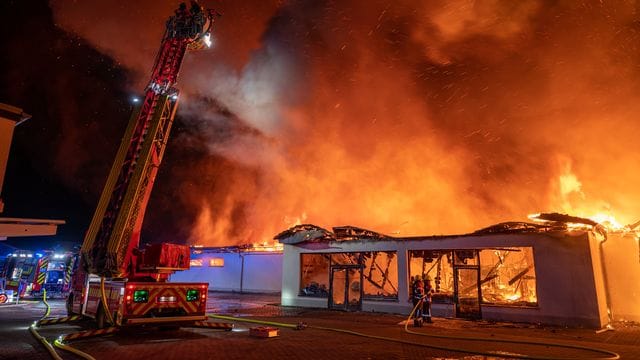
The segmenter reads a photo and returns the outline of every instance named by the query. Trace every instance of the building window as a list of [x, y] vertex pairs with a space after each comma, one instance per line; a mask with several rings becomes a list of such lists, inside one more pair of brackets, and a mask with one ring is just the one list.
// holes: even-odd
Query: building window
[[[434, 303], [453, 303], [454, 295], [453, 258], [452, 250], [414, 250], [409, 252], [409, 271], [410, 279], [409, 284], [413, 283], [411, 280], [417, 276], [430, 278], [434, 293], [432, 297]], [[409, 292], [412, 290], [410, 285]]]
[[537, 306], [537, 300], [535, 270], [532, 247], [515, 247], [513, 248], [487, 249], [480, 250], [481, 291], [483, 303], [497, 305], [526, 306]]
[[329, 287], [329, 279], [330, 255], [326, 254], [301, 254], [301, 279], [299, 296], [320, 297], [328, 297]]
[[190, 259], [190, 267], [202, 267], [203, 265], [203, 260], [201, 259]]
[[454, 261], [455, 265], [462, 266], [473, 266], [478, 265], [478, 262], [476, 250], [454, 250]]
[[362, 259], [364, 264], [363, 273], [364, 284], [363, 289], [363, 299], [370, 300], [397, 300], [398, 296], [398, 268], [396, 252], [391, 251], [387, 252], [368, 252], [362, 253]]
[[209, 266], [212, 267], [224, 267], [224, 258], [213, 258], [209, 260]]
[[351, 253], [331, 253], [331, 266], [338, 265], [359, 265], [363, 263], [362, 254], [360, 253], [355, 252]]

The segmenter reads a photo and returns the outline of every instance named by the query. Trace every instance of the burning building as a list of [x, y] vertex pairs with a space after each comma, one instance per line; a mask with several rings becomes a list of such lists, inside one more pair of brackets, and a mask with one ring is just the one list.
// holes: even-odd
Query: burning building
[[[433, 279], [434, 293], [432, 310], [434, 316], [539, 323], [572, 326], [602, 327], [614, 320], [640, 320], [640, 261], [637, 234], [622, 231], [608, 232], [597, 224], [586, 224], [579, 219], [569, 217], [540, 224], [520, 222], [501, 223], [469, 234], [459, 235], [394, 237], [350, 226], [336, 227], [331, 231], [312, 225], [298, 225], [277, 235], [276, 239], [284, 245], [283, 274], [282, 305], [399, 313], [407, 314], [411, 311], [410, 294], [410, 278], [424, 274]], [[580, 221], [579, 226], [567, 226], [569, 221]]]

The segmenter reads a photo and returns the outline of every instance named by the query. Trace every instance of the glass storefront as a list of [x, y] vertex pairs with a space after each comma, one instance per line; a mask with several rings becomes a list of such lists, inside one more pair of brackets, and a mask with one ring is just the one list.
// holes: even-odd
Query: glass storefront
[[[434, 290], [433, 303], [450, 304], [460, 303], [462, 298], [471, 305], [471, 299], [475, 297], [474, 306], [481, 304], [504, 306], [537, 306], [535, 268], [532, 247], [504, 247], [506, 248], [439, 250], [408, 250], [408, 269], [409, 291], [411, 291], [411, 281], [417, 276], [430, 279]], [[398, 260], [396, 251], [372, 251], [366, 252], [325, 253], [301, 254], [300, 296], [328, 298], [331, 293], [331, 279], [332, 269], [343, 267], [357, 267], [361, 273], [361, 279], [350, 285], [349, 289], [360, 291], [363, 300], [398, 300]], [[334, 289], [333, 297], [340, 296], [342, 289]]]
[[[526, 306], [537, 306], [535, 270], [532, 247], [508, 247], [504, 248], [454, 250], [409, 250], [409, 279], [414, 279], [416, 275], [423, 277], [423, 274], [430, 278], [435, 291], [433, 298], [433, 303], [453, 303], [455, 299], [456, 280], [454, 272], [454, 268], [470, 268], [479, 266], [480, 272], [479, 280], [472, 283], [470, 278], [465, 281], [460, 281], [458, 289], [467, 295], [477, 291], [480, 285], [481, 303], [491, 305]], [[466, 281], [473, 285], [466, 286]]]
[[[434, 303], [453, 303], [454, 288], [453, 265], [452, 250], [413, 250], [409, 252], [409, 278], [413, 279], [417, 276], [422, 277], [423, 273], [432, 280], [432, 285], [434, 289], [433, 300]], [[408, 290], [411, 291], [411, 285]]]
[[362, 292], [362, 298], [366, 300], [398, 300], [398, 268], [396, 251], [382, 251], [375, 252], [308, 254], [301, 254], [301, 273], [300, 296], [321, 297], [329, 297], [330, 287], [329, 283], [331, 268], [343, 266], [360, 266], [362, 273], [362, 284], [351, 286]]
[[486, 249], [480, 250], [481, 288], [482, 300], [483, 304], [520, 306], [537, 306], [537, 300], [535, 270], [532, 247], [511, 247], [498, 249]]

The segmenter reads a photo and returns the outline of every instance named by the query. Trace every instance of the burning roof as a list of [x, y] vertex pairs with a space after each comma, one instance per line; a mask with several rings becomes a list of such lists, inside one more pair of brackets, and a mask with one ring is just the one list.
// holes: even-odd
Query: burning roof
[[[541, 213], [529, 216], [536, 223], [524, 222], [503, 222], [483, 228], [468, 234], [450, 235], [445, 237], [458, 236], [475, 236], [491, 234], [514, 234], [560, 232], [575, 231], [592, 231], [606, 238], [609, 231], [633, 231], [639, 225], [640, 221], [620, 228], [608, 227], [591, 219], [556, 213]], [[352, 226], [333, 227], [333, 232], [312, 224], [303, 224], [294, 226], [278, 234], [273, 238], [283, 244], [296, 244], [312, 242], [333, 241], [368, 240], [401, 240], [423, 238], [440, 238], [444, 236], [395, 237], [378, 233], [374, 231]]]
[[352, 226], [347, 226], [333, 227], [333, 232], [312, 224], [297, 225], [276, 235], [274, 238], [284, 244], [296, 244], [304, 242], [317, 242], [325, 240], [341, 241], [356, 240], [375, 239], [379, 240], [386, 239], [391, 239], [392, 237], [369, 230]]

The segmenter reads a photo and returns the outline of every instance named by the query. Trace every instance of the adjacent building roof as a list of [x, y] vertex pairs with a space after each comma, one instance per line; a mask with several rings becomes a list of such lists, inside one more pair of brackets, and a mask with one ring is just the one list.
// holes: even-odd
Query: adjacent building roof
[[40, 236], [51, 235], [55, 235], [57, 231], [57, 226], [66, 223], [62, 220], [34, 219], [10, 218], [0, 218], [0, 240], [4, 240], [8, 237]]

